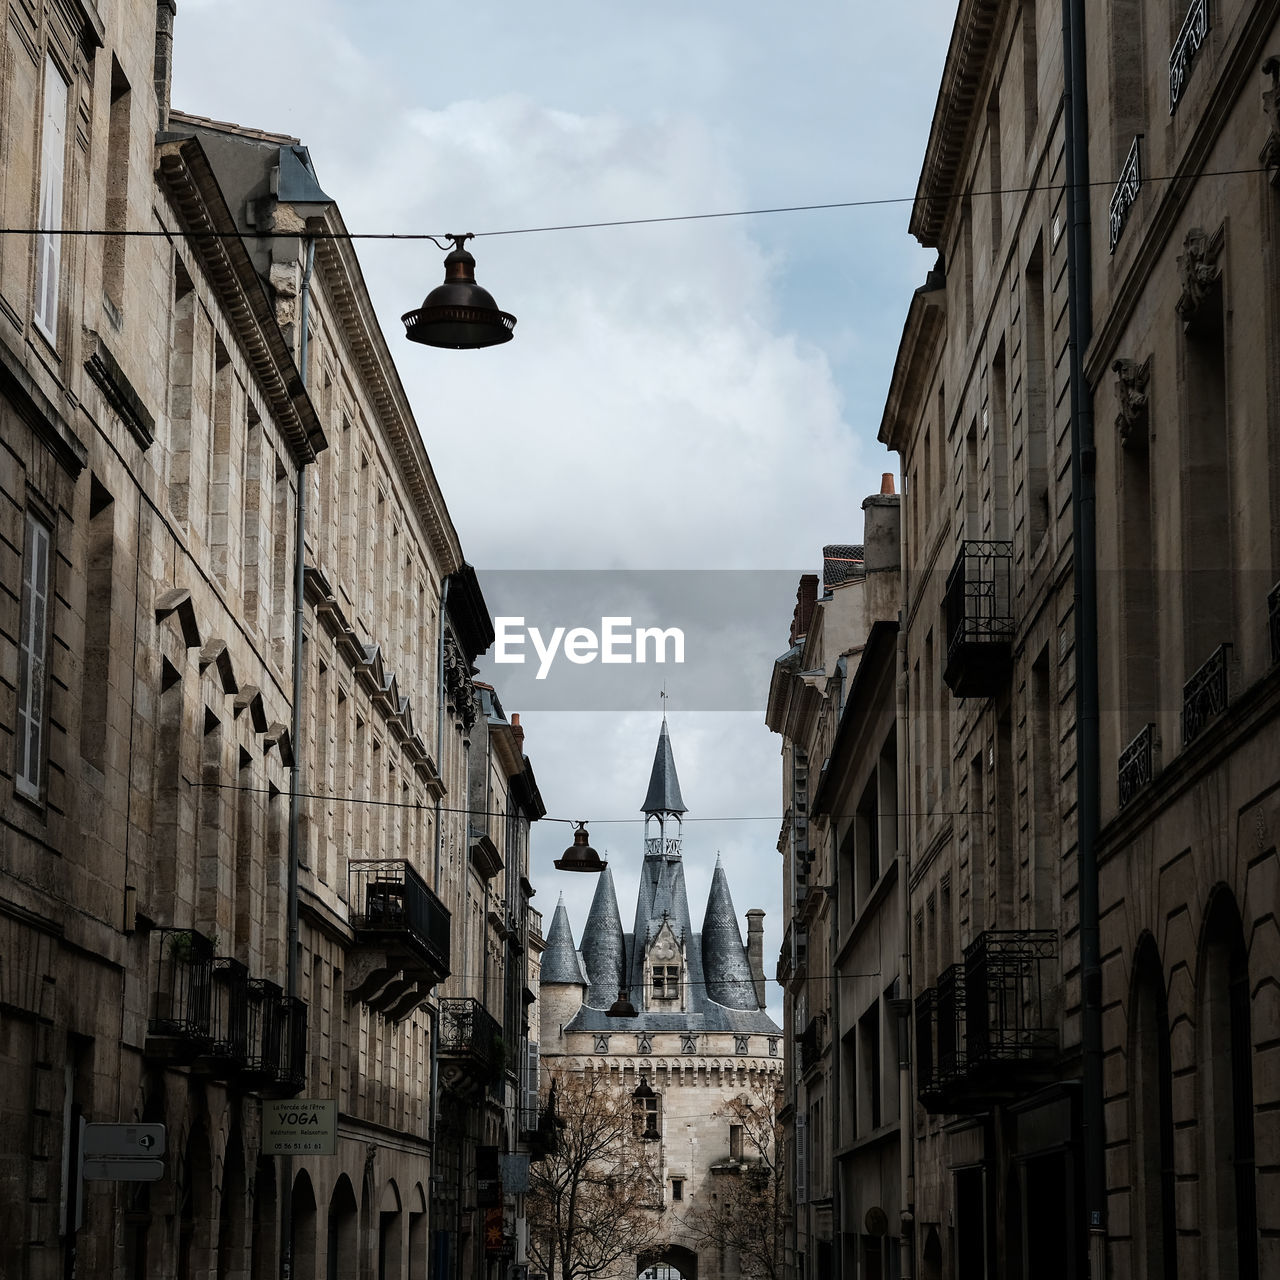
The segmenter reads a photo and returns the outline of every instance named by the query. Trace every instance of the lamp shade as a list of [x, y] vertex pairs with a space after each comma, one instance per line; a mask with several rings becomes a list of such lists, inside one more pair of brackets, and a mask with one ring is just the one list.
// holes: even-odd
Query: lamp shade
[[615, 1018], [634, 1018], [638, 1016], [636, 1007], [630, 1002], [628, 992], [624, 988], [619, 990], [618, 998], [606, 1012], [606, 1017]]
[[607, 864], [589, 844], [589, 836], [585, 822], [577, 822], [572, 845], [567, 848], [561, 858], [554, 861], [553, 865], [559, 870], [578, 872], [598, 872], [604, 870]]
[[490, 293], [475, 282], [475, 258], [463, 246], [464, 237], [453, 237], [456, 246], [445, 259], [445, 281], [427, 295], [421, 307], [402, 316], [407, 338], [420, 344], [449, 349], [471, 349], [497, 345], [511, 340], [516, 320], [514, 316], [501, 311]]

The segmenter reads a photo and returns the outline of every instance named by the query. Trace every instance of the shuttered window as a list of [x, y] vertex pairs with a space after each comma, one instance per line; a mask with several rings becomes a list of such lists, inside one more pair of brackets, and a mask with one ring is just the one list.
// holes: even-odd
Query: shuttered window
[[46, 736], [45, 708], [48, 608], [50, 574], [51, 529], [28, 511], [26, 522], [20, 628], [16, 741], [16, 785], [19, 793], [35, 798], [40, 796]]
[[39, 207], [37, 225], [40, 230], [36, 245], [34, 321], [51, 341], [56, 341], [61, 242], [62, 237], [56, 233], [63, 226], [63, 198], [68, 86], [52, 57], [46, 55], [42, 121]]

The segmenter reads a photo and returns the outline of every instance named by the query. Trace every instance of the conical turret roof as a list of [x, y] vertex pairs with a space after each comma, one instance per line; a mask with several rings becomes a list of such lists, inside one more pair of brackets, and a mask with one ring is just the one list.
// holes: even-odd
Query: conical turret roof
[[571, 925], [562, 894], [556, 908], [546, 940], [546, 948], [543, 954], [540, 971], [540, 984], [564, 983], [588, 986], [573, 939]]
[[584, 1003], [595, 1008], [607, 1008], [614, 1003], [620, 990], [625, 986], [625, 944], [611, 871], [607, 868], [600, 874], [584, 931], [581, 953], [590, 986]]
[[754, 1010], [758, 1008], [754, 980], [731, 898], [727, 876], [718, 858], [710, 889], [701, 935], [703, 965], [708, 998], [727, 1008]]
[[662, 723], [650, 780], [642, 811], [650, 816], [663, 813], [682, 814], [687, 811], [682, 799], [665, 715]]

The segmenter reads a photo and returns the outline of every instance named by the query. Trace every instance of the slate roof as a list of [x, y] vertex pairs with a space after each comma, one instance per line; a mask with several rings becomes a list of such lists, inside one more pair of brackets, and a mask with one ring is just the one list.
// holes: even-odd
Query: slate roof
[[574, 942], [568, 913], [561, 895], [554, 913], [546, 941], [546, 947], [541, 960], [540, 983], [560, 983], [588, 985]]
[[707, 997], [728, 1008], [754, 1010], [758, 1007], [755, 985], [730, 893], [727, 876], [718, 857], [706, 906], [701, 938], [703, 965], [707, 980]]
[[624, 938], [611, 871], [606, 867], [600, 874], [583, 934], [581, 956], [590, 985], [585, 1001], [590, 1006], [605, 1010], [613, 1004], [625, 982], [626, 957]]
[[648, 789], [642, 809], [647, 815], [666, 814], [682, 814], [687, 811], [682, 799], [666, 719], [664, 715], [657, 746]]

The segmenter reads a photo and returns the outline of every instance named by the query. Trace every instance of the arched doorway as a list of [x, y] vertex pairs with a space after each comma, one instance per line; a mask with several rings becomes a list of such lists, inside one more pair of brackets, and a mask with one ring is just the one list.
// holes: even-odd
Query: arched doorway
[[311, 1179], [306, 1171], [302, 1170], [297, 1174], [292, 1191], [291, 1211], [292, 1243], [292, 1274], [299, 1277], [310, 1277], [315, 1275], [317, 1206]]
[[938, 1231], [936, 1226], [930, 1226], [925, 1239], [922, 1256], [922, 1275], [925, 1280], [941, 1280], [943, 1264], [942, 1246]]
[[393, 1179], [384, 1187], [379, 1204], [378, 1225], [378, 1253], [377, 1274], [378, 1280], [400, 1280], [402, 1269], [403, 1229], [399, 1191]]
[[637, 1280], [698, 1280], [698, 1255], [685, 1247], [673, 1245], [663, 1250], [641, 1254], [636, 1258]]
[[327, 1280], [342, 1280], [357, 1275], [358, 1231], [358, 1209], [354, 1190], [348, 1177], [344, 1172], [337, 1180], [329, 1203], [327, 1229]]

